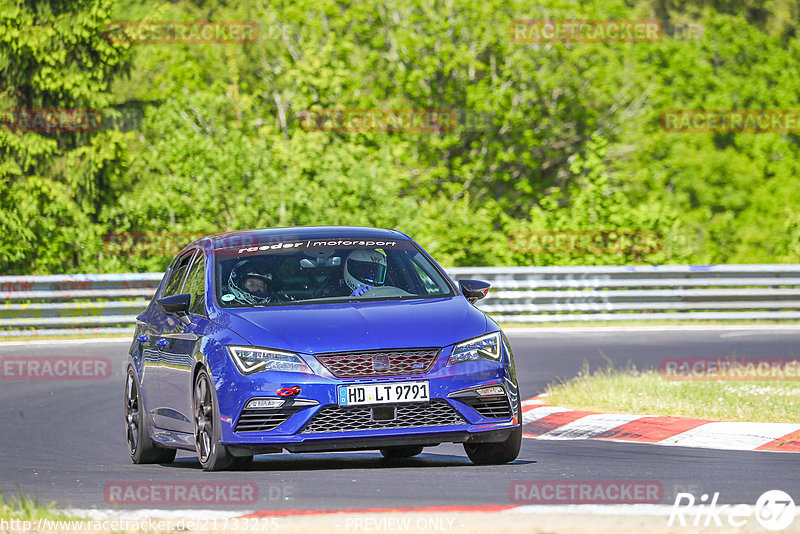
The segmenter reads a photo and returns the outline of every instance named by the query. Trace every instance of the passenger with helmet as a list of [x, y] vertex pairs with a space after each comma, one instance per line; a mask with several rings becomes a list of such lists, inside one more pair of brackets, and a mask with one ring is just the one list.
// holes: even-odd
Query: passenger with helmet
[[238, 262], [231, 271], [228, 281], [228, 292], [234, 295], [236, 301], [242, 304], [261, 305], [277, 302], [277, 297], [273, 291], [272, 275], [262, 263], [253, 259], [249, 259]]
[[343, 271], [344, 281], [352, 291], [350, 296], [360, 297], [375, 287], [384, 287], [387, 269], [387, 263], [385, 253], [379, 250], [355, 250], [350, 253], [345, 261]]
[[326, 297], [358, 297], [362, 296], [375, 287], [382, 287], [385, 283], [387, 268], [387, 262], [385, 252], [378, 250], [370, 250], [360, 249], [351, 251], [347, 256], [340, 270], [329, 275], [318, 291], [317, 296]]

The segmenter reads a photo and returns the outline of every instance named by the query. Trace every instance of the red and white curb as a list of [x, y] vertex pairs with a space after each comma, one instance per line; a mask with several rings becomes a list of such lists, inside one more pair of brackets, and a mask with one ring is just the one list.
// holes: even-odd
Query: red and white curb
[[701, 419], [620, 414], [606, 414], [575, 410], [547, 405], [542, 397], [535, 397], [522, 402], [523, 436], [529, 438], [558, 440], [563, 439], [589, 439], [729, 450], [748, 450], [782, 452], [800, 452], [800, 424], [779, 423], [720, 422]]

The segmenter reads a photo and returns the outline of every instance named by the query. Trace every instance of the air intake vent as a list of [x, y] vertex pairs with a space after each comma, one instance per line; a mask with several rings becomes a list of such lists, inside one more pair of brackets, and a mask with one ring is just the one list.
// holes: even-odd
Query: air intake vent
[[504, 394], [503, 396], [487, 397], [464, 398], [459, 400], [473, 408], [482, 416], [486, 418], [497, 419], [510, 419], [512, 416], [510, 406], [507, 398]]
[[429, 371], [440, 352], [439, 348], [421, 348], [400, 350], [332, 353], [316, 355], [317, 360], [323, 365], [335, 376], [339, 378], [352, 378], [423, 374]]
[[448, 402], [442, 399], [434, 399], [429, 403], [421, 403], [397, 405], [394, 419], [388, 420], [373, 417], [372, 407], [357, 407], [351, 408], [334, 405], [326, 405], [316, 413], [301, 432], [306, 433], [340, 432], [397, 428], [426, 427], [467, 424], [466, 422]]
[[243, 410], [235, 427], [234, 432], [238, 433], [243, 432], [252, 432], [269, 431], [274, 429], [287, 420], [298, 411], [295, 407], [286, 409], [278, 408], [270, 409], [247, 409]]

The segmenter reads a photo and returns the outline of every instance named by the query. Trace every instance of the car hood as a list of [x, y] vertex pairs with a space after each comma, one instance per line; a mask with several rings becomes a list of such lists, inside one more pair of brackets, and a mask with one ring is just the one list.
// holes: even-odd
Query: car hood
[[219, 321], [254, 345], [309, 354], [328, 352], [367, 350], [387, 348], [442, 347], [486, 333], [487, 317], [461, 296], [444, 298], [397, 301], [383, 301], [348, 303], [336, 303], [255, 308], [226, 309], [220, 313]]

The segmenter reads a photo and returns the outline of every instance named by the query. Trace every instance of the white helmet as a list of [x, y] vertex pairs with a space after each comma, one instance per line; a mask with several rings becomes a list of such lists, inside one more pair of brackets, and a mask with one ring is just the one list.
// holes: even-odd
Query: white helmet
[[[238, 302], [253, 305], [269, 304], [272, 300], [272, 275], [260, 263], [253, 260], [242, 260], [231, 271], [228, 282], [228, 291], [233, 294]], [[262, 289], [247, 288], [249, 279], [254, 279], [259, 280], [263, 283], [259, 284]]]
[[376, 250], [354, 250], [348, 256], [345, 262], [344, 269], [344, 279], [347, 285], [353, 290], [366, 285], [375, 287], [384, 285], [385, 281], [387, 266], [386, 256], [383, 252]]

